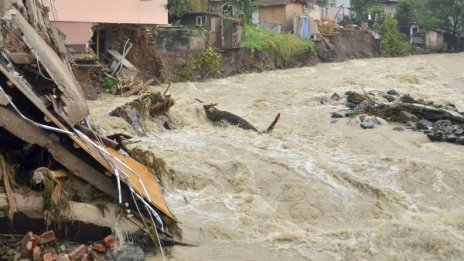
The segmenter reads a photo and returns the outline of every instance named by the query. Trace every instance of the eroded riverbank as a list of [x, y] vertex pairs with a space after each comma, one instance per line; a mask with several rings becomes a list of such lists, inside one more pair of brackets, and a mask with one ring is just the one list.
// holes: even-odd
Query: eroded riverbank
[[[154, 123], [148, 126], [152, 133], [133, 146], [147, 148], [166, 161], [172, 178], [165, 181], [168, 205], [182, 223], [186, 239], [199, 242], [200, 246], [194, 248], [174, 247], [171, 254], [172, 260], [280, 260], [395, 259], [449, 259], [462, 257], [464, 253], [464, 195], [462, 169], [464, 154], [461, 146], [444, 143], [433, 143], [423, 134], [411, 131], [399, 132], [391, 130], [395, 125], [368, 130], [361, 129], [352, 119], [344, 119], [332, 125], [330, 115], [340, 104], [329, 99], [334, 92], [343, 93], [348, 90], [388, 90], [393, 88], [403, 93], [409, 93], [415, 97], [456, 104], [461, 112], [464, 108], [464, 74], [462, 70], [464, 54], [444, 54], [387, 59], [356, 60], [333, 64], [321, 64], [311, 67], [242, 75], [199, 83], [178, 83], [171, 86], [170, 92], [177, 103], [169, 113], [178, 129], [168, 131], [161, 129]], [[224, 128], [212, 125], [206, 118], [201, 105], [194, 98], [218, 104], [218, 108], [230, 111], [242, 116], [261, 129], [267, 127], [278, 111], [283, 115], [271, 135], [259, 135], [234, 127]], [[134, 133], [130, 126], [120, 118], [108, 117], [107, 112], [129, 100], [104, 95], [100, 100], [89, 102], [95, 121], [110, 134], [116, 132]], [[321, 97], [327, 97], [328, 103], [320, 104]]]

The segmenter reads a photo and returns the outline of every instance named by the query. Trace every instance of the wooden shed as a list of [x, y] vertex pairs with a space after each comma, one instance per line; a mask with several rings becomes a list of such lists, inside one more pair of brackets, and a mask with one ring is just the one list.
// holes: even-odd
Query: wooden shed
[[443, 50], [444, 46], [444, 32], [446, 31], [439, 29], [432, 29], [425, 32], [425, 43], [426, 49], [434, 51], [439, 51]]
[[280, 24], [283, 31], [293, 31], [294, 21], [294, 16], [303, 14], [304, 8], [303, 2], [296, 0], [258, 0], [259, 10], [259, 20], [260, 24], [264, 24], [268, 23], [275, 24]]

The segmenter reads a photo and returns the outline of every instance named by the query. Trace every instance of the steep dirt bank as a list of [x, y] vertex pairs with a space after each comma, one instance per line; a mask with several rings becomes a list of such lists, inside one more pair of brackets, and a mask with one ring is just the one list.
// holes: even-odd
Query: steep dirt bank
[[320, 62], [341, 62], [351, 59], [372, 58], [377, 57], [381, 54], [379, 52], [380, 40], [376, 40], [373, 36], [371, 32], [367, 31], [344, 29], [345, 30], [340, 30], [334, 35], [325, 37], [325, 40], [317, 42], [317, 54]]
[[[285, 64], [281, 62], [276, 53], [270, 50], [253, 52], [245, 48], [224, 50], [216, 50], [222, 55], [222, 63], [219, 78], [221, 78], [243, 73], [258, 72], [280, 69], [295, 68], [317, 64], [319, 62], [338, 62], [350, 59], [369, 58], [378, 57], [378, 43], [370, 33], [366, 31], [352, 30], [341, 30], [336, 34], [326, 37], [324, 41], [317, 42], [317, 50], [316, 54], [311, 54], [309, 50], [306, 54], [299, 56]], [[202, 50], [191, 51], [160, 51], [148, 35], [138, 27], [125, 27], [121, 29], [117, 27], [111, 32], [112, 38], [106, 43], [112, 48], [118, 50], [122, 50], [125, 41], [128, 37], [133, 42], [134, 46], [128, 55], [128, 59], [137, 67], [141, 70], [141, 76], [147, 79], [155, 76], [160, 82], [177, 82], [202, 80], [204, 76], [192, 75], [188, 73], [195, 62], [195, 58]]]

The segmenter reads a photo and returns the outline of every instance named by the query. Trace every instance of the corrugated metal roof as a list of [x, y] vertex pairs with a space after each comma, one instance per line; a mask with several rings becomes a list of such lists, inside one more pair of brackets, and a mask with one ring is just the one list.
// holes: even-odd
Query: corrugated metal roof
[[295, 0], [258, 0], [257, 2], [259, 6], [265, 6], [282, 5], [286, 5], [290, 3], [299, 2], [301, 1]]

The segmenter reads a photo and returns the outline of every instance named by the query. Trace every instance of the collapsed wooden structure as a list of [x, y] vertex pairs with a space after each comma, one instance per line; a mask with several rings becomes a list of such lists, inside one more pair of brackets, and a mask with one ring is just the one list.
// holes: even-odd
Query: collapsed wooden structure
[[[0, 73], [0, 136], [17, 139], [25, 144], [38, 146], [48, 152], [56, 166], [67, 169], [70, 174], [83, 180], [121, 205], [128, 202], [141, 226], [141, 230], [148, 234], [154, 241], [159, 243], [159, 238], [173, 240], [173, 232], [177, 231], [176, 219], [167, 206], [160, 186], [155, 175], [144, 166], [123, 152], [115, 141], [100, 136], [92, 127], [92, 121], [81, 89], [73, 74], [72, 63], [56, 28], [49, 23], [47, 11], [36, 0], [2, 0], [0, 4]], [[15, 193], [7, 193], [10, 210], [14, 209]], [[0, 154], [7, 149], [3, 143], [0, 147]], [[5, 207], [0, 203], [0, 208]], [[3, 177], [9, 176], [3, 173]]]

